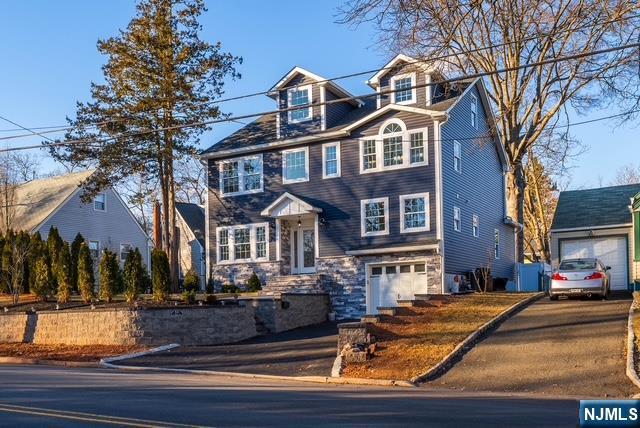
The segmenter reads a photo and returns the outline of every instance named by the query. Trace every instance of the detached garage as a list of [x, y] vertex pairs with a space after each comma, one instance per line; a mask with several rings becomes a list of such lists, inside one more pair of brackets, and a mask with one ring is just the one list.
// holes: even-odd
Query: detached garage
[[560, 260], [570, 258], [600, 258], [606, 266], [611, 266], [611, 290], [628, 290], [632, 282], [633, 240], [633, 221], [631, 209], [632, 198], [640, 191], [640, 184], [593, 189], [561, 192], [552, 225], [551, 240], [552, 263], [555, 269], [559, 264]]

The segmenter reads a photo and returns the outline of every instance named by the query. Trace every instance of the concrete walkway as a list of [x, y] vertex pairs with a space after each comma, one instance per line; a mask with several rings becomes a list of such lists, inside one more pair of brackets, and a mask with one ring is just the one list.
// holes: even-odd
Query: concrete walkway
[[575, 299], [552, 302], [545, 298], [532, 305], [508, 320], [487, 338], [466, 354], [460, 362], [441, 377], [427, 384], [459, 390], [527, 393], [597, 397], [627, 398], [639, 392], [625, 375], [625, 352], [626, 326], [631, 297], [625, 293], [606, 301], [598, 300]]
[[182, 347], [160, 353], [118, 362], [123, 365], [146, 366], [200, 370], [205, 370], [291, 376], [329, 376], [337, 351], [337, 323], [327, 323], [301, 328], [281, 333], [258, 337], [235, 344], [214, 346], [190, 347]]

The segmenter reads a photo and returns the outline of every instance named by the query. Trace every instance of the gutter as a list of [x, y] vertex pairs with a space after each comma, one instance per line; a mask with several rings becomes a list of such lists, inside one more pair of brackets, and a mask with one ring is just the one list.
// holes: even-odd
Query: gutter
[[436, 250], [440, 248], [438, 242], [433, 244], [429, 244], [409, 246], [396, 247], [380, 248], [374, 249], [352, 250], [346, 250], [344, 254], [353, 256], [366, 255], [387, 254], [397, 252], [421, 251], [422, 250]]

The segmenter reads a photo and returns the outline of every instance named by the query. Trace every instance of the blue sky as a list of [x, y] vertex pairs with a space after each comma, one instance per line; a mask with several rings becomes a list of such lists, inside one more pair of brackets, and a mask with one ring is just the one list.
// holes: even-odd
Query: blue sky
[[[65, 0], [57, 3], [47, 0], [12, 1], [3, 2], [0, 22], [0, 114], [27, 127], [57, 125], [64, 124], [66, 115], [74, 116], [76, 100], [86, 100], [89, 95], [89, 83], [101, 79], [101, 66], [105, 60], [96, 50], [96, 40], [114, 35], [129, 22], [134, 13], [134, 0]], [[211, 42], [222, 41], [225, 50], [243, 57], [244, 62], [239, 69], [243, 79], [226, 84], [227, 97], [266, 90], [277, 81], [294, 65], [299, 65], [327, 78], [382, 66], [391, 55], [372, 44], [375, 36], [373, 28], [365, 26], [355, 29], [335, 23], [337, 10], [343, 0], [304, 1], [276, 0], [236, 0], [232, 1], [207, 1], [209, 10], [202, 18], [203, 38]], [[570, 188], [596, 187], [612, 180], [618, 167], [631, 162], [640, 162], [637, 137], [637, 123], [619, 127], [613, 123], [598, 122], [573, 128], [574, 135], [589, 149], [577, 159], [571, 172]], [[264, 96], [222, 105], [225, 111], [238, 115], [268, 110], [274, 107], [272, 100]], [[220, 125], [201, 139], [200, 146], [205, 148], [242, 125], [233, 123]], [[364, 82], [368, 75], [338, 82], [356, 95], [369, 91]], [[601, 111], [571, 118], [576, 121], [610, 115], [614, 111]], [[39, 143], [40, 139], [26, 138], [3, 143], [13, 146]], [[12, 129], [13, 125], [0, 120], [0, 130]], [[52, 161], [44, 161], [43, 170], [56, 168]], [[1, 137], [22, 132], [0, 132]]]

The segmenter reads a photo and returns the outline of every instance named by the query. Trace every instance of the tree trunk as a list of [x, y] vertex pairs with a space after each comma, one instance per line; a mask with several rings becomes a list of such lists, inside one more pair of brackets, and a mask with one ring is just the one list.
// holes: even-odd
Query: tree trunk
[[169, 260], [172, 286], [173, 291], [176, 292], [178, 288], [179, 265], [178, 254], [178, 237], [179, 235], [176, 230], [176, 220], [175, 197], [175, 184], [173, 170], [173, 161], [171, 160], [167, 162], [169, 182], [169, 204], [168, 209], [169, 227], [171, 231], [170, 240]]
[[[507, 175], [508, 205], [508, 212], [510, 217], [520, 225], [524, 225], [524, 211], [525, 191], [526, 183], [524, 173], [523, 163], [519, 162], [513, 164], [511, 169]], [[524, 263], [524, 236], [523, 229], [519, 228], [516, 235], [516, 258], [519, 263]]]

